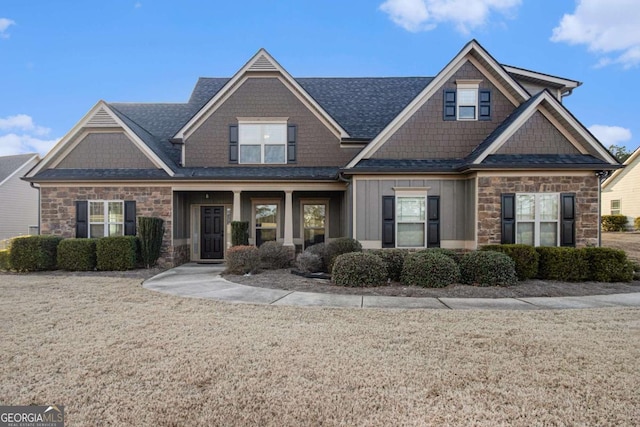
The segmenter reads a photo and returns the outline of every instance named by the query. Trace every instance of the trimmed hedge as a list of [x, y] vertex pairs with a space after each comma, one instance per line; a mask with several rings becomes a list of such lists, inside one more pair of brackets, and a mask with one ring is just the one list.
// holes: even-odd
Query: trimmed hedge
[[422, 252], [426, 252], [439, 253], [444, 255], [452, 259], [457, 264], [459, 264], [462, 259], [464, 255], [464, 253], [456, 251], [451, 249], [439, 248], [426, 248], [428, 249], [423, 249], [419, 251]]
[[7, 248], [6, 250], [0, 250], [0, 271], [7, 271], [11, 270], [11, 266], [9, 256], [10, 258], [10, 252]]
[[248, 242], [249, 234], [249, 221], [231, 221], [232, 237], [232, 246], [247, 246], [249, 241]]
[[512, 286], [516, 285], [518, 280], [515, 269], [515, 262], [507, 254], [493, 251], [474, 251], [466, 254], [461, 261], [460, 268], [463, 283], [472, 285], [483, 286]]
[[284, 247], [281, 242], [273, 241], [267, 241], [258, 248], [262, 268], [269, 269], [280, 269], [289, 267], [291, 264], [292, 251]]
[[306, 252], [319, 256], [321, 261], [322, 261], [322, 265], [319, 271], [328, 271], [327, 265], [328, 265], [326, 245], [325, 243], [318, 243], [313, 245], [306, 248], [304, 252]]
[[634, 226], [635, 230], [640, 231], [640, 217], [636, 217], [634, 221]]
[[603, 231], [614, 231], [612, 232], [621, 231], [626, 231], [626, 228], [628, 221], [627, 217], [624, 215], [602, 215], [601, 220], [602, 227]]
[[254, 246], [242, 245], [234, 246], [227, 250], [226, 257], [226, 273], [233, 274], [241, 274], [254, 273], [258, 271], [260, 266], [260, 257], [258, 249]]
[[56, 264], [57, 258], [57, 246], [62, 241], [62, 237], [52, 236], [28, 236], [24, 237], [15, 238], [12, 243], [9, 256], [9, 262], [13, 269], [21, 272], [38, 271], [55, 270], [57, 266]]
[[545, 280], [554, 280], [572, 282], [577, 282], [586, 280], [589, 276], [589, 267], [585, 258], [584, 253], [580, 249], [564, 247], [537, 247], [536, 250], [539, 255], [539, 261], [538, 278]]
[[336, 285], [356, 287], [377, 286], [385, 285], [387, 282], [387, 269], [385, 263], [377, 256], [371, 253], [359, 252], [352, 252], [339, 255], [335, 258], [332, 274], [332, 280]]
[[401, 283], [406, 286], [419, 286], [431, 288], [445, 287], [449, 285], [460, 281], [460, 269], [454, 260], [441, 252], [435, 251], [422, 251], [408, 254], [405, 260], [401, 276]]
[[521, 244], [506, 244], [502, 245], [487, 245], [479, 248], [484, 251], [492, 251], [504, 253], [510, 257], [515, 263], [515, 268], [518, 279], [522, 281], [536, 277], [538, 273], [539, 255], [535, 247]]
[[326, 250], [326, 254], [324, 260], [327, 265], [328, 271], [331, 272], [336, 258], [340, 255], [353, 252], [362, 252], [362, 246], [360, 242], [353, 238], [343, 237], [334, 240], [325, 245]]
[[628, 282], [633, 280], [634, 274], [634, 266], [632, 262], [628, 260], [626, 253], [622, 250], [609, 248], [597, 247], [589, 247], [581, 249], [589, 268], [588, 280], [603, 282]]
[[96, 240], [84, 238], [70, 238], [60, 242], [57, 251], [57, 263], [59, 268], [70, 271], [88, 271], [95, 270], [96, 266]]
[[136, 236], [115, 236], [113, 237], [105, 237], [97, 239], [96, 244], [96, 266], [98, 270], [105, 271], [120, 271], [134, 269], [138, 258], [137, 249], [138, 245]]
[[322, 271], [323, 262], [320, 256], [316, 254], [309, 251], [305, 251], [297, 255], [296, 260], [296, 266], [298, 270], [304, 273], [314, 273]]
[[382, 259], [386, 266], [389, 278], [393, 281], [400, 281], [405, 259], [409, 252], [407, 249], [377, 249], [368, 251]]

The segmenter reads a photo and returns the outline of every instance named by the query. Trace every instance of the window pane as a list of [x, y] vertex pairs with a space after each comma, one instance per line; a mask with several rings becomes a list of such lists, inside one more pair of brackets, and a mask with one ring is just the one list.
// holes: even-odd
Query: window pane
[[467, 106], [469, 105], [474, 106], [476, 105], [477, 90], [473, 89], [460, 89], [457, 91], [458, 95], [458, 104], [462, 106], [462, 105]]
[[256, 205], [256, 227], [269, 228], [275, 228], [277, 225], [277, 205], [273, 204], [263, 204], [259, 205]]
[[110, 224], [109, 227], [109, 236], [120, 236], [124, 235], [124, 231], [123, 224]]
[[313, 227], [314, 228], [325, 228], [325, 211], [326, 207], [323, 203], [319, 205], [303, 205], [304, 227], [307, 228]]
[[90, 205], [90, 222], [104, 222], [104, 203], [102, 202], [90, 202], [89, 207]]
[[423, 223], [402, 223], [397, 225], [397, 247], [424, 247], [425, 237], [425, 227]]
[[525, 220], [535, 220], [535, 195], [523, 195], [519, 194], [521, 195], [517, 195], [516, 204], [516, 218], [518, 221]]
[[286, 125], [282, 124], [270, 124], [266, 125], [263, 125], [263, 140], [265, 144], [286, 144], [286, 133], [287, 129]]
[[265, 164], [281, 164], [285, 163], [285, 145], [265, 145], [264, 150], [265, 148]]
[[554, 221], [558, 220], [559, 216], [558, 207], [558, 196], [554, 194], [539, 194], [540, 202], [540, 221]]
[[517, 223], [516, 243], [521, 244], [529, 245], [533, 246], [535, 242], [534, 237], [534, 223]]
[[558, 227], [556, 222], [540, 222], [540, 246], [557, 246], [558, 241], [557, 236], [557, 229]]
[[276, 239], [276, 229], [259, 229], [257, 230], [256, 231], [256, 244], [259, 246], [263, 243], [267, 241], [275, 241]]
[[401, 222], [416, 221], [425, 221], [425, 197], [397, 197], [397, 221]]
[[475, 117], [475, 112], [476, 108], [473, 106], [460, 106], [459, 109], [458, 117], [461, 119], [474, 119]]
[[325, 242], [325, 232], [324, 228], [317, 229], [313, 229], [309, 228], [304, 230], [304, 247], [306, 248], [315, 244]]
[[104, 224], [93, 224], [91, 225], [90, 226], [90, 236], [88, 237], [95, 238], [104, 237]]
[[262, 140], [261, 131], [261, 126], [254, 124], [239, 124], [239, 138], [240, 144], [260, 144]]
[[258, 145], [240, 145], [240, 163], [246, 163], [244, 164], [255, 163], [261, 163], [261, 155], [260, 151], [261, 147]]
[[108, 202], [108, 222], [112, 223], [113, 222], [123, 223], [124, 221], [123, 202]]

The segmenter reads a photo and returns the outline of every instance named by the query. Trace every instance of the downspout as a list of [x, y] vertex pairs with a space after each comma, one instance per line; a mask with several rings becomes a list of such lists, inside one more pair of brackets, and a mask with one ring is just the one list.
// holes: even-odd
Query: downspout
[[39, 186], [35, 186], [33, 182], [30, 182], [30, 186], [36, 190], [38, 191], [38, 235], [41, 235], [41, 193], [40, 188]]
[[[351, 230], [353, 227], [353, 206], [349, 209], [346, 208], [352, 203], [352, 197], [350, 198], [348, 193], [345, 193], [345, 204], [344, 210], [345, 210], [344, 214], [346, 218], [346, 222], [348, 225], [348, 235], [354, 238], [355, 234], [355, 230]], [[346, 183], [347, 187], [353, 191], [352, 184], [352, 180], [345, 177], [343, 172], [338, 172], [338, 181]]]
[[601, 212], [601, 208], [602, 202], [601, 198], [602, 190], [602, 184], [610, 174], [610, 171], [597, 171], [596, 174], [599, 183], [598, 188], [598, 220], [597, 218], [598, 224], [598, 247], [602, 247], [602, 237]]

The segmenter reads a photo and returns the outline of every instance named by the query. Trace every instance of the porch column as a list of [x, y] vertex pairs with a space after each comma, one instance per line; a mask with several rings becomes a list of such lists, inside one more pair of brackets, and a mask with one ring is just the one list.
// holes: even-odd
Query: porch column
[[241, 221], [241, 191], [233, 191], [233, 206], [232, 221]]
[[292, 201], [292, 190], [285, 190], [285, 203], [284, 234], [284, 246], [294, 247], [293, 238], [293, 224]]

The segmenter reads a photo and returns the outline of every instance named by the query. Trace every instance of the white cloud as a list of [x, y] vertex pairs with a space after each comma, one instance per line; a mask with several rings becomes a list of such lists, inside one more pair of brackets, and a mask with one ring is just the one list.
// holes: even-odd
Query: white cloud
[[9, 155], [36, 152], [45, 155], [59, 139], [48, 139], [51, 129], [36, 125], [30, 116], [23, 114], [18, 115], [10, 116], [4, 118], [0, 118], [0, 155]]
[[600, 125], [596, 124], [589, 127], [589, 131], [600, 140], [601, 143], [606, 146], [615, 145], [619, 145], [632, 139], [632, 134], [629, 129], [618, 126], [614, 126]]
[[10, 35], [6, 32], [9, 27], [16, 24], [15, 21], [11, 20], [7, 18], [0, 18], [0, 38], [5, 38], [3, 39], [9, 38]]
[[[600, 67], [615, 63], [622, 64], [626, 69], [640, 64], [640, 26], [637, 19], [640, 15], [640, 2], [636, 0], [578, 0], [576, 10], [571, 14], [565, 14], [557, 27], [553, 29], [551, 40], [555, 42], [565, 42], [572, 45], [583, 44], [587, 46], [589, 50], [602, 56], [596, 66]], [[606, 56], [613, 54], [613, 58]]]
[[411, 32], [426, 31], [434, 29], [439, 23], [451, 22], [459, 32], [466, 35], [473, 29], [486, 24], [492, 12], [508, 15], [513, 12], [514, 8], [520, 4], [522, 0], [387, 0], [379, 6], [381, 10], [389, 15], [392, 21]]
[[134, 6], [134, 8], [138, 9], [142, 7], [142, 3], [140, 2], [136, 2]]

